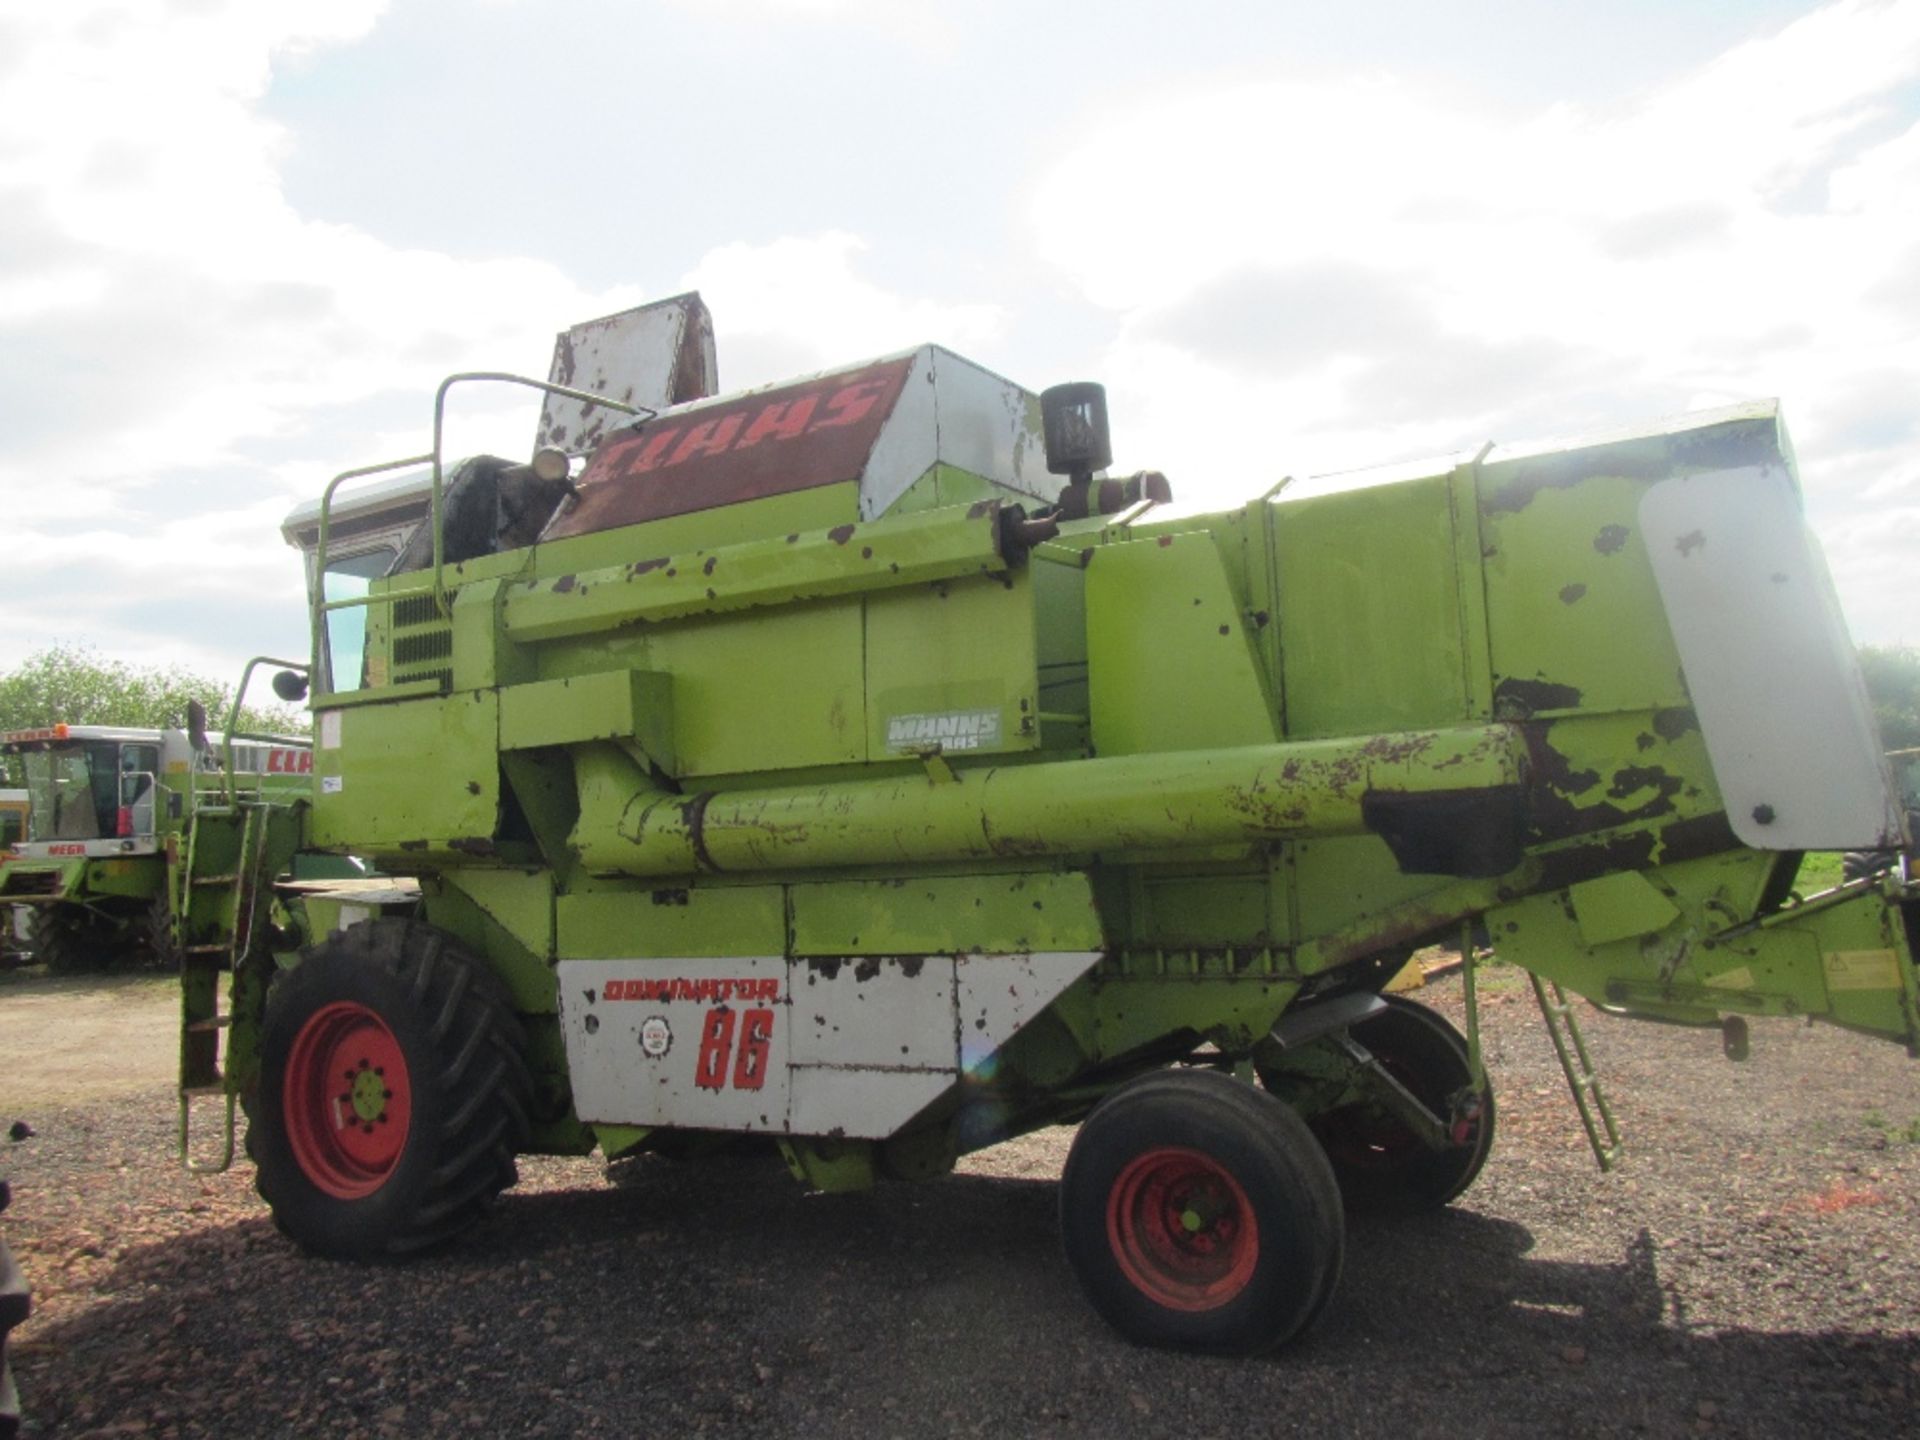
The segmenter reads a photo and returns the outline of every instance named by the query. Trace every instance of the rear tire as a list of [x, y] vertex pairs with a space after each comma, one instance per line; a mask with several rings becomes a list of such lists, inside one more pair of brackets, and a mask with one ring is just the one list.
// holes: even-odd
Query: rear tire
[[257, 1167], [256, 1186], [282, 1230], [308, 1250], [338, 1259], [395, 1258], [447, 1241], [479, 1219], [517, 1175], [514, 1157], [526, 1138], [531, 1083], [523, 1056], [524, 1034], [497, 979], [480, 963], [424, 922], [383, 918], [358, 924], [312, 947], [298, 966], [279, 977], [269, 993], [262, 1033], [262, 1077], [246, 1143]]
[[1066, 1255], [1096, 1311], [1134, 1343], [1236, 1355], [1262, 1353], [1291, 1340], [1315, 1320], [1337, 1283], [1344, 1255], [1344, 1218], [1327, 1160], [1302, 1121], [1279, 1099], [1213, 1071], [1165, 1071], [1135, 1081], [1102, 1101], [1082, 1126], [1068, 1157], [1060, 1188], [1061, 1224]]
[[1364, 1101], [1315, 1115], [1310, 1127], [1325, 1149], [1346, 1204], [1354, 1210], [1416, 1212], [1441, 1208], [1469, 1188], [1485, 1164], [1495, 1135], [1495, 1108], [1491, 1086], [1475, 1091], [1466, 1040], [1445, 1017], [1425, 1006], [1394, 995], [1386, 995], [1387, 1009], [1351, 1027], [1350, 1033], [1408, 1090], [1443, 1120], [1456, 1113], [1456, 1098], [1469, 1091], [1473, 1104], [1462, 1106], [1456, 1144], [1444, 1150], [1429, 1149], [1400, 1119]]

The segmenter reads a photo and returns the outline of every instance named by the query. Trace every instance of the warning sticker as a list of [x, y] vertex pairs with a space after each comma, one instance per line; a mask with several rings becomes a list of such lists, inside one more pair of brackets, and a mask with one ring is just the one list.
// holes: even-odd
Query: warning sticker
[[1890, 949], [1827, 952], [1823, 957], [1828, 986], [1832, 991], [1900, 989], [1900, 973], [1896, 953]]

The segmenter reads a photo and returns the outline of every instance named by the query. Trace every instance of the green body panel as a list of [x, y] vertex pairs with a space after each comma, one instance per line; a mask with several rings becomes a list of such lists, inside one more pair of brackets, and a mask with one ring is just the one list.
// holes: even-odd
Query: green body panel
[[778, 955], [784, 951], [787, 932], [786, 895], [781, 887], [768, 885], [656, 888], [628, 882], [592, 882], [556, 902], [558, 952], [572, 959], [621, 959], [636, 956]]
[[954, 750], [953, 739], [938, 740], [938, 716], [994, 715], [994, 734], [971, 733], [969, 753], [1025, 751], [1039, 744], [1040, 693], [1030, 573], [1023, 569], [1008, 576], [943, 583], [924, 590], [897, 590], [872, 598], [865, 607], [866, 755], [875, 761], [908, 753], [936, 742]]
[[456, 844], [491, 848], [499, 818], [499, 696], [494, 690], [474, 690], [452, 695], [354, 707], [318, 715], [315, 766], [318, 788], [311, 836], [313, 844], [373, 857], [454, 851]]
[[507, 686], [500, 690], [500, 748], [504, 751], [546, 748], [593, 740], [628, 741], [665, 771], [677, 769], [673, 740], [670, 677], [662, 673], [634, 670], [618, 670]]
[[823, 1187], [940, 1170], [958, 1152], [1040, 1124], [1075, 1119], [1130, 1076], [1210, 1047], [1248, 1062], [1291, 1009], [1382, 986], [1409, 950], [1483, 920], [1504, 957], [1611, 1007], [1690, 1022], [1743, 1013], [1802, 1014], [1920, 1044], [1904, 891], [1861, 885], [1801, 904], [1791, 898], [1793, 856], [1745, 850], [1733, 835], [1637, 517], [1650, 486], [1679, 475], [1792, 459], [1772, 414], [1746, 413], [1668, 432], [1431, 469], [1393, 483], [1128, 526], [1103, 518], [1024, 526], [995, 480], [937, 463], [876, 518], [863, 520], [857, 485], [826, 484], [449, 565], [445, 608], [403, 574], [369, 607], [367, 685], [346, 697], [323, 697], [310, 841], [422, 877], [424, 913], [498, 971], [528, 1023], [543, 1107], [536, 1144], [620, 1153], [656, 1142], [656, 1129], [622, 1114], [581, 1124], [568, 1011], [638, 977], [766, 977], [847, 957], [905, 987], [935, 958], [960, 977], [967, 962], [1027, 961], [1055, 987], [958, 1081], [871, 1142], [803, 1130], [785, 1137], [792, 1168]]
[[504, 624], [508, 639], [524, 644], [690, 617], [785, 605], [1004, 569], [997, 547], [997, 507], [987, 502], [957, 525], [948, 512], [892, 520], [877, 527], [845, 524], [822, 530], [644, 559], [515, 585], [505, 599]]
[[1912, 1044], [1920, 1032], [1914, 959], [1908, 925], [1895, 882], [1860, 881], [1793, 909], [1758, 918], [1753, 911], [1774, 857], [1734, 852], [1643, 874], [1648, 892], [1627, 900], [1623, 887], [1593, 899], [1591, 881], [1566, 896], [1540, 896], [1495, 911], [1488, 917], [1501, 955], [1600, 1003], [1683, 1023], [1715, 1024], [1723, 1014], [1807, 1016]]
[[469, 872], [453, 871], [436, 876], [424, 886], [423, 906], [435, 924], [462, 939], [477, 952], [495, 957], [496, 967], [510, 989], [516, 1009], [525, 1015], [553, 1014], [556, 1009], [555, 986], [550, 964], [555, 942], [555, 905], [551, 875], [543, 871], [490, 870]]
[[1276, 738], [1276, 704], [1268, 688], [1255, 637], [1267, 622], [1265, 610], [1251, 611], [1230, 583], [1221, 551], [1204, 532], [1100, 547], [1086, 569], [1085, 615], [1093, 746], [1101, 757], [1174, 750], [1228, 749], [1272, 743]]
[[1084, 873], [1021, 871], [983, 875], [930, 875], [882, 880], [847, 880], [791, 885], [791, 954], [819, 956], [963, 952], [979, 946], [981, 936], [1008, 937], [1017, 951], [1065, 951], [1098, 949], [1105, 938], [1093, 890]]
[[63, 901], [77, 903], [130, 900], [151, 901], [166, 892], [166, 858], [163, 852], [126, 858], [49, 860], [17, 859], [8, 864], [10, 883], [22, 893], [6, 897], [14, 903], [36, 904]]
[[1298, 736], [1337, 735], [1447, 725], [1484, 712], [1470, 708], [1474, 688], [1468, 671], [1462, 591], [1478, 582], [1478, 574], [1458, 567], [1450, 477], [1440, 476], [1388, 487], [1337, 494], [1300, 504], [1271, 506], [1277, 586], [1275, 606], [1284, 672], [1287, 734]]

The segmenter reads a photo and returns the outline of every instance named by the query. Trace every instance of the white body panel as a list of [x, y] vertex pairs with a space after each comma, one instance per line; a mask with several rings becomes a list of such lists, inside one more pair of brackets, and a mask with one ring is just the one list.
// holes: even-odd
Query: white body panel
[[1876, 848], [1903, 844], [1901, 810], [1824, 558], [1805, 524], [1796, 490], [1784, 469], [1748, 468], [1701, 473], [1656, 484], [1643, 499], [1639, 510], [1644, 537], [1732, 829], [1745, 845], [1768, 850]]
[[[698, 294], [686, 294], [576, 325], [557, 336], [549, 381], [658, 412], [680, 402], [711, 395], [717, 388], [717, 366], [710, 320]], [[535, 445], [555, 447], [575, 456], [590, 451], [609, 428], [631, 421], [626, 413], [548, 393], [544, 397]]]
[[860, 513], [863, 520], [883, 515], [937, 461], [991, 479], [1042, 502], [1051, 501], [1065, 482], [1047, 472], [1036, 396], [942, 347], [926, 346], [915, 352], [906, 384], [870, 454], [860, 485]]
[[559, 962], [560, 1013], [576, 1110], [588, 1122], [870, 1139], [890, 1137], [980, 1066], [1095, 962], [1096, 952], [1047, 952], [1038, 954], [822, 958], [740, 957]]

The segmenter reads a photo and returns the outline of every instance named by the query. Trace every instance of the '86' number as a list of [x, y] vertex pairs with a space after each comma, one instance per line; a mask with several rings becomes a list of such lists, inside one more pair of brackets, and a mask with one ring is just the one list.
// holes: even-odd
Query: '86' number
[[696, 1086], [717, 1091], [730, 1085], [739, 1090], [759, 1090], [764, 1086], [775, 1013], [770, 1008], [754, 1008], [738, 1011], [726, 1006], [707, 1011], [697, 1055], [695, 1080]]

